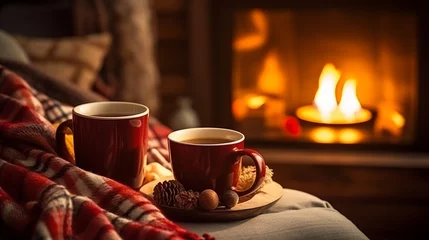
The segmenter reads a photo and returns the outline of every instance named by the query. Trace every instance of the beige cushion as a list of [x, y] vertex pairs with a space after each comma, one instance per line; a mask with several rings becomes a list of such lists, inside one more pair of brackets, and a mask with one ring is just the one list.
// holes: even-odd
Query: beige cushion
[[29, 37], [18, 35], [14, 36], [30, 58], [31, 63], [35, 68], [49, 76], [56, 79], [73, 83], [84, 89], [90, 89], [94, 83], [96, 79], [105, 57], [111, 45], [111, 36], [106, 32], [101, 34], [93, 34], [81, 37], [53, 38], [41, 38]]

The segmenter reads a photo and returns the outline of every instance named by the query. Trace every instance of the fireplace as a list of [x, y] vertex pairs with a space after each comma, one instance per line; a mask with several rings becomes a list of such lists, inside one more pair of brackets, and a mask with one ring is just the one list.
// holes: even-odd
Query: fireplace
[[196, 52], [191, 56], [195, 61], [191, 62], [194, 92], [198, 100], [195, 105], [201, 116], [204, 124], [233, 128], [243, 132], [251, 145], [288, 148], [362, 150], [428, 151], [429, 119], [427, 108], [429, 104], [429, 95], [425, 92], [429, 86], [428, 49], [427, 44], [429, 27], [427, 14], [414, 1], [328, 1], [324, 2], [311, 0], [295, 1], [206, 1], [206, 12], [195, 13], [193, 17], [211, 16], [206, 23], [199, 21], [193, 25], [199, 29], [193, 37], [193, 43], [212, 51]]

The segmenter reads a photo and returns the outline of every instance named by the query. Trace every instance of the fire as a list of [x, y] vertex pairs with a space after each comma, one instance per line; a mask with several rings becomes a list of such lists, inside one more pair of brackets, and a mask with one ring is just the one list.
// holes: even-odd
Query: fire
[[254, 97], [250, 97], [247, 101], [247, 104], [248, 108], [253, 109], [257, 109], [261, 107], [266, 101], [266, 98], [263, 96], [252, 96]]
[[337, 101], [335, 95], [335, 89], [338, 82], [340, 78], [340, 72], [335, 68], [333, 64], [326, 64], [323, 69], [319, 78], [319, 87], [317, 91], [314, 99], [314, 103], [316, 107], [319, 111], [323, 119], [328, 119], [337, 108]]
[[241, 98], [235, 99], [232, 105], [232, 111], [234, 118], [238, 121], [242, 120], [244, 118], [249, 114], [249, 110], [257, 110], [262, 108], [266, 103], [267, 99], [265, 96], [253, 94], [248, 94]]
[[277, 54], [273, 51], [270, 51], [264, 59], [263, 68], [258, 78], [257, 86], [259, 90], [266, 94], [281, 95], [284, 93], [285, 89], [284, 83], [286, 82], [283, 76]]
[[340, 103], [339, 104], [339, 110], [343, 113], [346, 118], [353, 118], [361, 109], [361, 105], [356, 95], [356, 82], [354, 79], [350, 79], [345, 82], [345, 83], [342, 94]]
[[250, 18], [251, 22], [255, 29], [255, 32], [242, 36], [237, 37], [233, 44], [234, 49], [237, 51], [248, 51], [256, 49], [262, 46], [266, 42], [268, 34], [268, 21], [266, 16], [263, 11], [257, 9], [250, 12]]
[[319, 86], [313, 101], [314, 106], [306, 106], [300, 107], [297, 111], [297, 116], [301, 119], [312, 122], [330, 124], [346, 124], [366, 122], [371, 119], [372, 115], [370, 111], [362, 108], [357, 96], [356, 91], [357, 82], [353, 79], [349, 79], [345, 82], [339, 104], [337, 103], [335, 91], [336, 91], [336, 87], [341, 77], [341, 73], [333, 64], [328, 63], [323, 68], [319, 78]]

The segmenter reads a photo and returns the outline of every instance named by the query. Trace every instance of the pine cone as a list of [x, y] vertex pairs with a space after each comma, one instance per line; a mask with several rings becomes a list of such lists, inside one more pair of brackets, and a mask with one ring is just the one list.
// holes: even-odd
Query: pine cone
[[190, 210], [195, 209], [198, 205], [199, 194], [198, 192], [194, 192], [191, 190], [187, 190], [189, 191], [183, 191], [176, 195], [175, 197], [174, 206], [178, 208]]
[[182, 184], [175, 180], [168, 180], [159, 183], [155, 186], [153, 196], [154, 196], [154, 200], [157, 204], [162, 205], [169, 206], [173, 206], [174, 202], [174, 199], [177, 194], [185, 190]]

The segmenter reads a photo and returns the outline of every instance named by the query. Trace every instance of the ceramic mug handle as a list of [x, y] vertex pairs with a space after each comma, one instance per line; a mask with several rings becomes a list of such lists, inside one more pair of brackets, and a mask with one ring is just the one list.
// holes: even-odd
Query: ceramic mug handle
[[73, 164], [75, 164], [75, 160], [66, 147], [65, 136], [67, 129], [69, 129], [73, 131], [73, 127], [72, 120], [70, 119], [61, 123], [58, 127], [56, 131], [56, 142], [59, 156], [72, 163]]
[[242, 197], [250, 194], [256, 191], [260, 187], [264, 180], [265, 179], [266, 171], [265, 161], [261, 154], [254, 150], [250, 149], [235, 149], [233, 152], [234, 157], [234, 161], [236, 161], [240, 160], [242, 156], [247, 156], [251, 158], [256, 168], [256, 175], [255, 180], [250, 188], [247, 189], [243, 191], [239, 191], [235, 189], [234, 189], [237, 193], [239, 197]]

